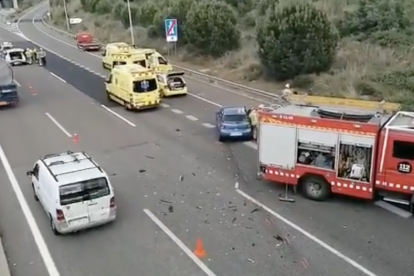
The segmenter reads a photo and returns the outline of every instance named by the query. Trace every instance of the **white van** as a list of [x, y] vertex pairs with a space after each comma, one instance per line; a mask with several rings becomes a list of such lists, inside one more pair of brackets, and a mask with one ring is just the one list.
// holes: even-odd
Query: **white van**
[[27, 176], [31, 178], [34, 198], [41, 203], [45, 211], [49, 218], [52, 230], [56, 235], [70, 233], [108, 223], [114, 221], [116, 217], [116, 207], [113, 187], [112, 187], [105, 171], [85, 152], [73, 152], [69, 151], [64, 153], [47, 155], [35, 163], [33, 170], [27, 172]]
[[25, 50], [20, 48], [11, 48], [13, 49], [6, 50], [4, 53], [6, 62], [10, 64], [11, 66], [18, 65], [22, 65], [27, 64], [27, 59], [25, 54]]

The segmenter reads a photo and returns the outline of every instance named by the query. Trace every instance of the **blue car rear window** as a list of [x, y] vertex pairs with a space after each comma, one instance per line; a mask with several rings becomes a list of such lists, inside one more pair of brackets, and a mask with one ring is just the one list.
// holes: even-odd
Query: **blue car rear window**
[[247, 116], [245, 115], [233, 114], [235, 115], [224, 115], [223, 120], [225, 122], [240, 122], [247, 121]]

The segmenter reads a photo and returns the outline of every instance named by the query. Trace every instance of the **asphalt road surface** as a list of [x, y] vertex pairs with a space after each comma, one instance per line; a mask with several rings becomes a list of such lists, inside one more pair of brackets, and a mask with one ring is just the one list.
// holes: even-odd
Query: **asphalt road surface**
[[[20, 85], [22, 104], [18, 107], [0, 111], [0, 143], [42, 236], [33, 238], [33, 223], [28, 226], [5, 169], [0, 168], [3, 188], [0, 198], [0, 224], [14, 276], [33, 275], [47, 275], [54, 263], [61, 276], [118, 275], [215, 275], [219, 276], [236, 275], [276, 275], [281, 276], [310, 275], [366, 276], [411, 275], [414, 264], [412, 257], [412, 221], [403, 219], [376, 207], [372, 204], [341, 199], [323, 203], [316, 203], [295, 196], [296, 202], [291, 204], [278, 201], [280, 188], [255, 180], [256, 153], [253, 144], [218, 144], [212, 125], [215, 112], [220, 105], [257, 105], [257, 102], [227, 90], [194, 80], [187, 80], [192, 95], [167, 101], [157, 110], [132, 114], [106, 100], [103, 78], [106, 74], [98, 57], [81, 52], [73, 47], [73, 41], [50, 30], [39, 23], [33, 24], [31, 19], [42, 15], [41, 8], [29, 14], [19, 25], [20, 30], [28, 39], [41, 45], [48, 53], [48, 65], [44, 68], [29, 66], [16, 68], [16, 78]], [[107, 171], [116, 190], [116, 198], [119, 209], [119, 220], [114, 224], [68, 236], [56, 237], [50, 231], [46, 216], [34, 199], [25, 172], [30, 169], [36, 159], [45, 154], [68, 149], [82, 149], [88, 151]], [[201, 260], [205, 266], [187, 256], [188, 247], [192, 252], [197, 238], [202, 240], [207, 256]], [[0, 29], [0, 40], [10, 40], [22, 47], [28, 47], [32, 44], [4, 29]], [[251, 200], [265, 204], [268, 209], [258, 208]], [[80, 139], [74, 144], [72, 136], [76, 133]], [[43, 238], [48, 247], [38, 246]], [[43, 260], [50, 253], [53, 262]]]

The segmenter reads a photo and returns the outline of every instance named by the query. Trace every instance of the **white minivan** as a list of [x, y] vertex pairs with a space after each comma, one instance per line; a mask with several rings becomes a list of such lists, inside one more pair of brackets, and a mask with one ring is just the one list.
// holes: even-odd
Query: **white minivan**
[[73, 152], [69, 151], [58, 154], [50, 154], [39, 160], [35, 164], [32, 170], [27, 172], [27, 176], [31, 178], [34, 198], [41, 203], [50, 221], [50, 226], [55, 235], [70, 233], [108, 223], [116, 220], [116, 206], [113, 188], [105, 171], [85, 152]]

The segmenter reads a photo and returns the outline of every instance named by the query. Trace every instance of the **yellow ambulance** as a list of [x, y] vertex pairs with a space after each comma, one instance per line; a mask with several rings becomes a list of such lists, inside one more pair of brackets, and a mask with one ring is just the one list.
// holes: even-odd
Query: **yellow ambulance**
[[157, 79], [155, 72], [136, 64], [129, 64], [125, 65], [118, 65], [113, 68], [109, 77], [105, 80], [106, 91], [108, 99], [124, 106], [126, 110], [138, 110], [158, 107], [160, 103], [160, 97]]
[[138, 51], [144, 54], [146, 57], [148, 64], [147, 68], [148, 67], [153, 69], [158, 73], [163, 73], [165, 74], [173, 71], [173, 67], [167, 60], [167, 59], [154, 49], [144, 48], [134, 48]]
[[121, 42], [117, 42], [115, 43], [111, 43], [106, 45], [105, 50], [102, 54], [103, 58], [102, 59], [102, 64], [104, 68], [108, 69], [112, 69], [114, 66], [119, 65], [125, 64], [129, 57], [130, 59], [129, 53], [133, 48], [129, 45], [126, 43]]

